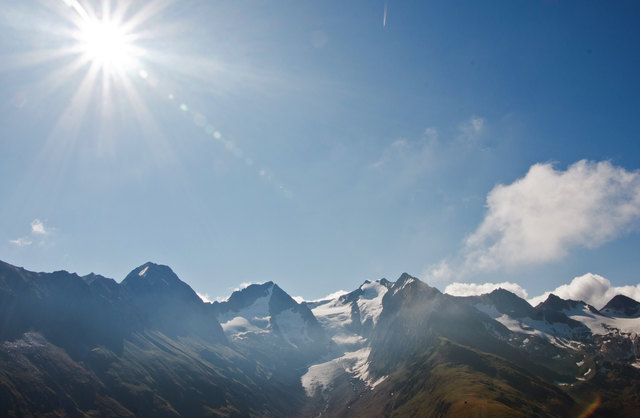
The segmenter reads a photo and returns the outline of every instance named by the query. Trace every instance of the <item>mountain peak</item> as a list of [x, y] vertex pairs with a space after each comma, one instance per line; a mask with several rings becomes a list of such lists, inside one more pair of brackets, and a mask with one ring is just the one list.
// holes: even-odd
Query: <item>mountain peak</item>
[[229, 310], [237, 312], [253, 304], [258, 299], [270, 296], [273, 291], [274, 287], [278, 287], [271, 281], [263, 283], [254, 283], [233, 292], [225, 302], [213, 302], [217, 310], [222, 309], [225, 311]]
[[552, 293], [551, 293], [544, 302], [540, 303], [537, 307], [540, 308], [544, 308], [556, 311], [570, 310], [574, 308], [579, 304], [585, 305], [585, 303], [581, 301], [567, 300], [563, 299]]
[[588, 309], [592, 313], [597, 314], [601, 313], [594, 307], [581, 300], [563, 299], [551, 293], [546, 300], [536, 306], [536, 309], [546, 309], [546, 310], [559, 312], [576, 310]]
[[146, 263], [132, 270], [125, 278], [122, 283], [125, 285], [130, 285], [130, 283], [144, 279], [147, 281], [153, 281], [167, 285], [172, 282], [181, 281], [169, 266], [157, 264], [150, 262], [146, 262]]
[[393, 285], [394, 290], [394, 294], [398, 292], [400, 290], [417, 282], [418, 283], [424, 284], [418, 279], [412, 276], [405, 272], [406, 273], [402, 273], [402, 274], [399, 278]]
[[489, 300], [496, 308], [499, 312], [507, 314], [511, 316], [518, 317], [535, 316], [535, 310], [528, 302], [510, 291], [502, 288], [499, 288], [492, 291], [491, 293], [481, 296], [482, 299]]
[[181, 280], [169, 266], [147, 262], [131, 271], [120, 284], [123, 288], [140, 296], [163, 295], [170, 299], [175, 298], [197, 303], [201, 303], [201, 300], [189, 285]]
[[412, 276], [405, 272], [403, 272], [399, 278], [396, 283], [398, 284], [402, 284], [410, 280], [416, 280], [416, 278]]
[[614, 296], [603, 308], [602, 311], [603, 312], [610, 315], [617, 316], [636, 317], [640, 316], [640, 303], [633, 299], [624, 295], [619, 295]]

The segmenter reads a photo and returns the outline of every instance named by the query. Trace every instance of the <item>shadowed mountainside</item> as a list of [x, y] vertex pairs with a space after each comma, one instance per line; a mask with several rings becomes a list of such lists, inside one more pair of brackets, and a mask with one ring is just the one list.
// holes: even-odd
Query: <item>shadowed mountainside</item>
[[0, 262], [0, 410], [4, 415], [117, 416], [541, 416], [631, 416], [640, 410], [640, 350], [638, 302], [618, 295], [600, 311], [580, 301], [564, 300], [553, 295], [536, 307], [502, 288], [485, 295], [462, 298], [447, 295], [405, 273], [395, 282], [384, 280], [366, 281], [355, 291], [327, 300], [299, 304], [272, 281], [235, 291], [226, 302], [206, 303], [168, 267], [148, 262], [130, 272], [121, 283], [92, 273], [82, 277], [68, 272], [36, 273]]

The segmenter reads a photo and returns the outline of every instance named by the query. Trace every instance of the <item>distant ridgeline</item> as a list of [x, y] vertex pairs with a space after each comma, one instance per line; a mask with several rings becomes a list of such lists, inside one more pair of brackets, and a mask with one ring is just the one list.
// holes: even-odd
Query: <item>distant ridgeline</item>
[[405, 273], [396, 281], [367, 281], [350, 293], [327, 300], [298, 303], [274, 282], [251, 285], [232, 294], [225, 302], [206, 303], [167, 266], [147, 263], [133, 270], [121, 283], [94, 273], [83, 277], [64, 271], [38, 274], [0, 261], [0, 414], [4, 416], [288, 416], [569, 416], [640, 416], [640, 303], [619, 294], [599, 310], [581, 301], [565, 300], [553, 295], [536, 307], [503, 288], [481, 296], [452, 297]]

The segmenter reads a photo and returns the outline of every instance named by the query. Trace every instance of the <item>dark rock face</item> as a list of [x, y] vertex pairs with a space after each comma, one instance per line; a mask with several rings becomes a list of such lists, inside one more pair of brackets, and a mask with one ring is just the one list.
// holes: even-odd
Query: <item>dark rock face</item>
[[203, 303], [187, 284], [179, 280], [169, 268], [148, 263], [132, 271], [121, 284], [98, 275], [90, 275], [83, 277], [63, 271], [51, 273], [34, 273], [4, 263], [0, 264], [0, 339], [16, 338], [28, 331], [38, 331], [43, 333], [49, 341], [66, 349], [73, 358], [83, 358], [93, 346], [103, 345], [116, 352], [121, 352], [124, 339], [133, 332], [149, 329], [158, 329], [173, 335], [195, 333], [199, 336], [221, 342], [225, 341], [224, 335], [214, 316], [208, 313]]
[[122, 347], [122, 338], [141, 324], [119, 289], [108, 281], [96, 278], [89, 283], [76, 275], [61, 271], [50, 273], [33, 273], [3, 263], [0, 267], [0, 316], [2, 320], [0, 327], [0, 338], [5, 339], [17, 338], [26, 331], [34, 330], [43, 332], [50, 341], [66, 349], [73, 357], [84, 356], [92, 345], [105, 345], [118, 352]]
[[622, 295], [616, 295], [605, 305], [601, 311], [603, 313], [611, 316], [615, 316], [632, 318], [636, 318], [640, 317], [640, 303], [626, 296]]
[[514, 294], [504, 289], [497, 289], [490, 293], [491, 294], [480, 296], [486, 299], [496, 307], [498, 311], [509, 315], [513, 317], [535, 317], [537, 314], [535, 310], [528, 302]]
[[193, 334], [199, 337], [219, 342], [226, 341], [220, 325], [213, 314], [191, 288], [185, 283], [181, 281], [169, 267], [148, 262], [130, 272], [120, 285], [123, 293], [134, 307], [142, 321], [144, 327], [151, 329], [158, 329], [172, 336], [187, 335]]

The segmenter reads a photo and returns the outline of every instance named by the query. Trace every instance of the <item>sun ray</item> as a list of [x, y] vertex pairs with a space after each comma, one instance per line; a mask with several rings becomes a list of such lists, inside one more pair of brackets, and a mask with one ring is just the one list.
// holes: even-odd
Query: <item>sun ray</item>
[[66, 64], [60, 68], [53, 71], [39, 81], [35, 86], [41, 97], [45, 97], [54, 93], [60, 89], [64, 84], [69, 82], [72, 78], [86, 68], [86, 61], [81, 57], [76, 57], [74, 60]]
[[138, 31], [135, 31], [141, 26], [153, 17], [158, 15], [165, 9], [175, 1], [173, 0], [165, 0], [161, 1], [156, 1], [147, 3], [130, 18], [123, 22], [123, 29], [130, 32]]

